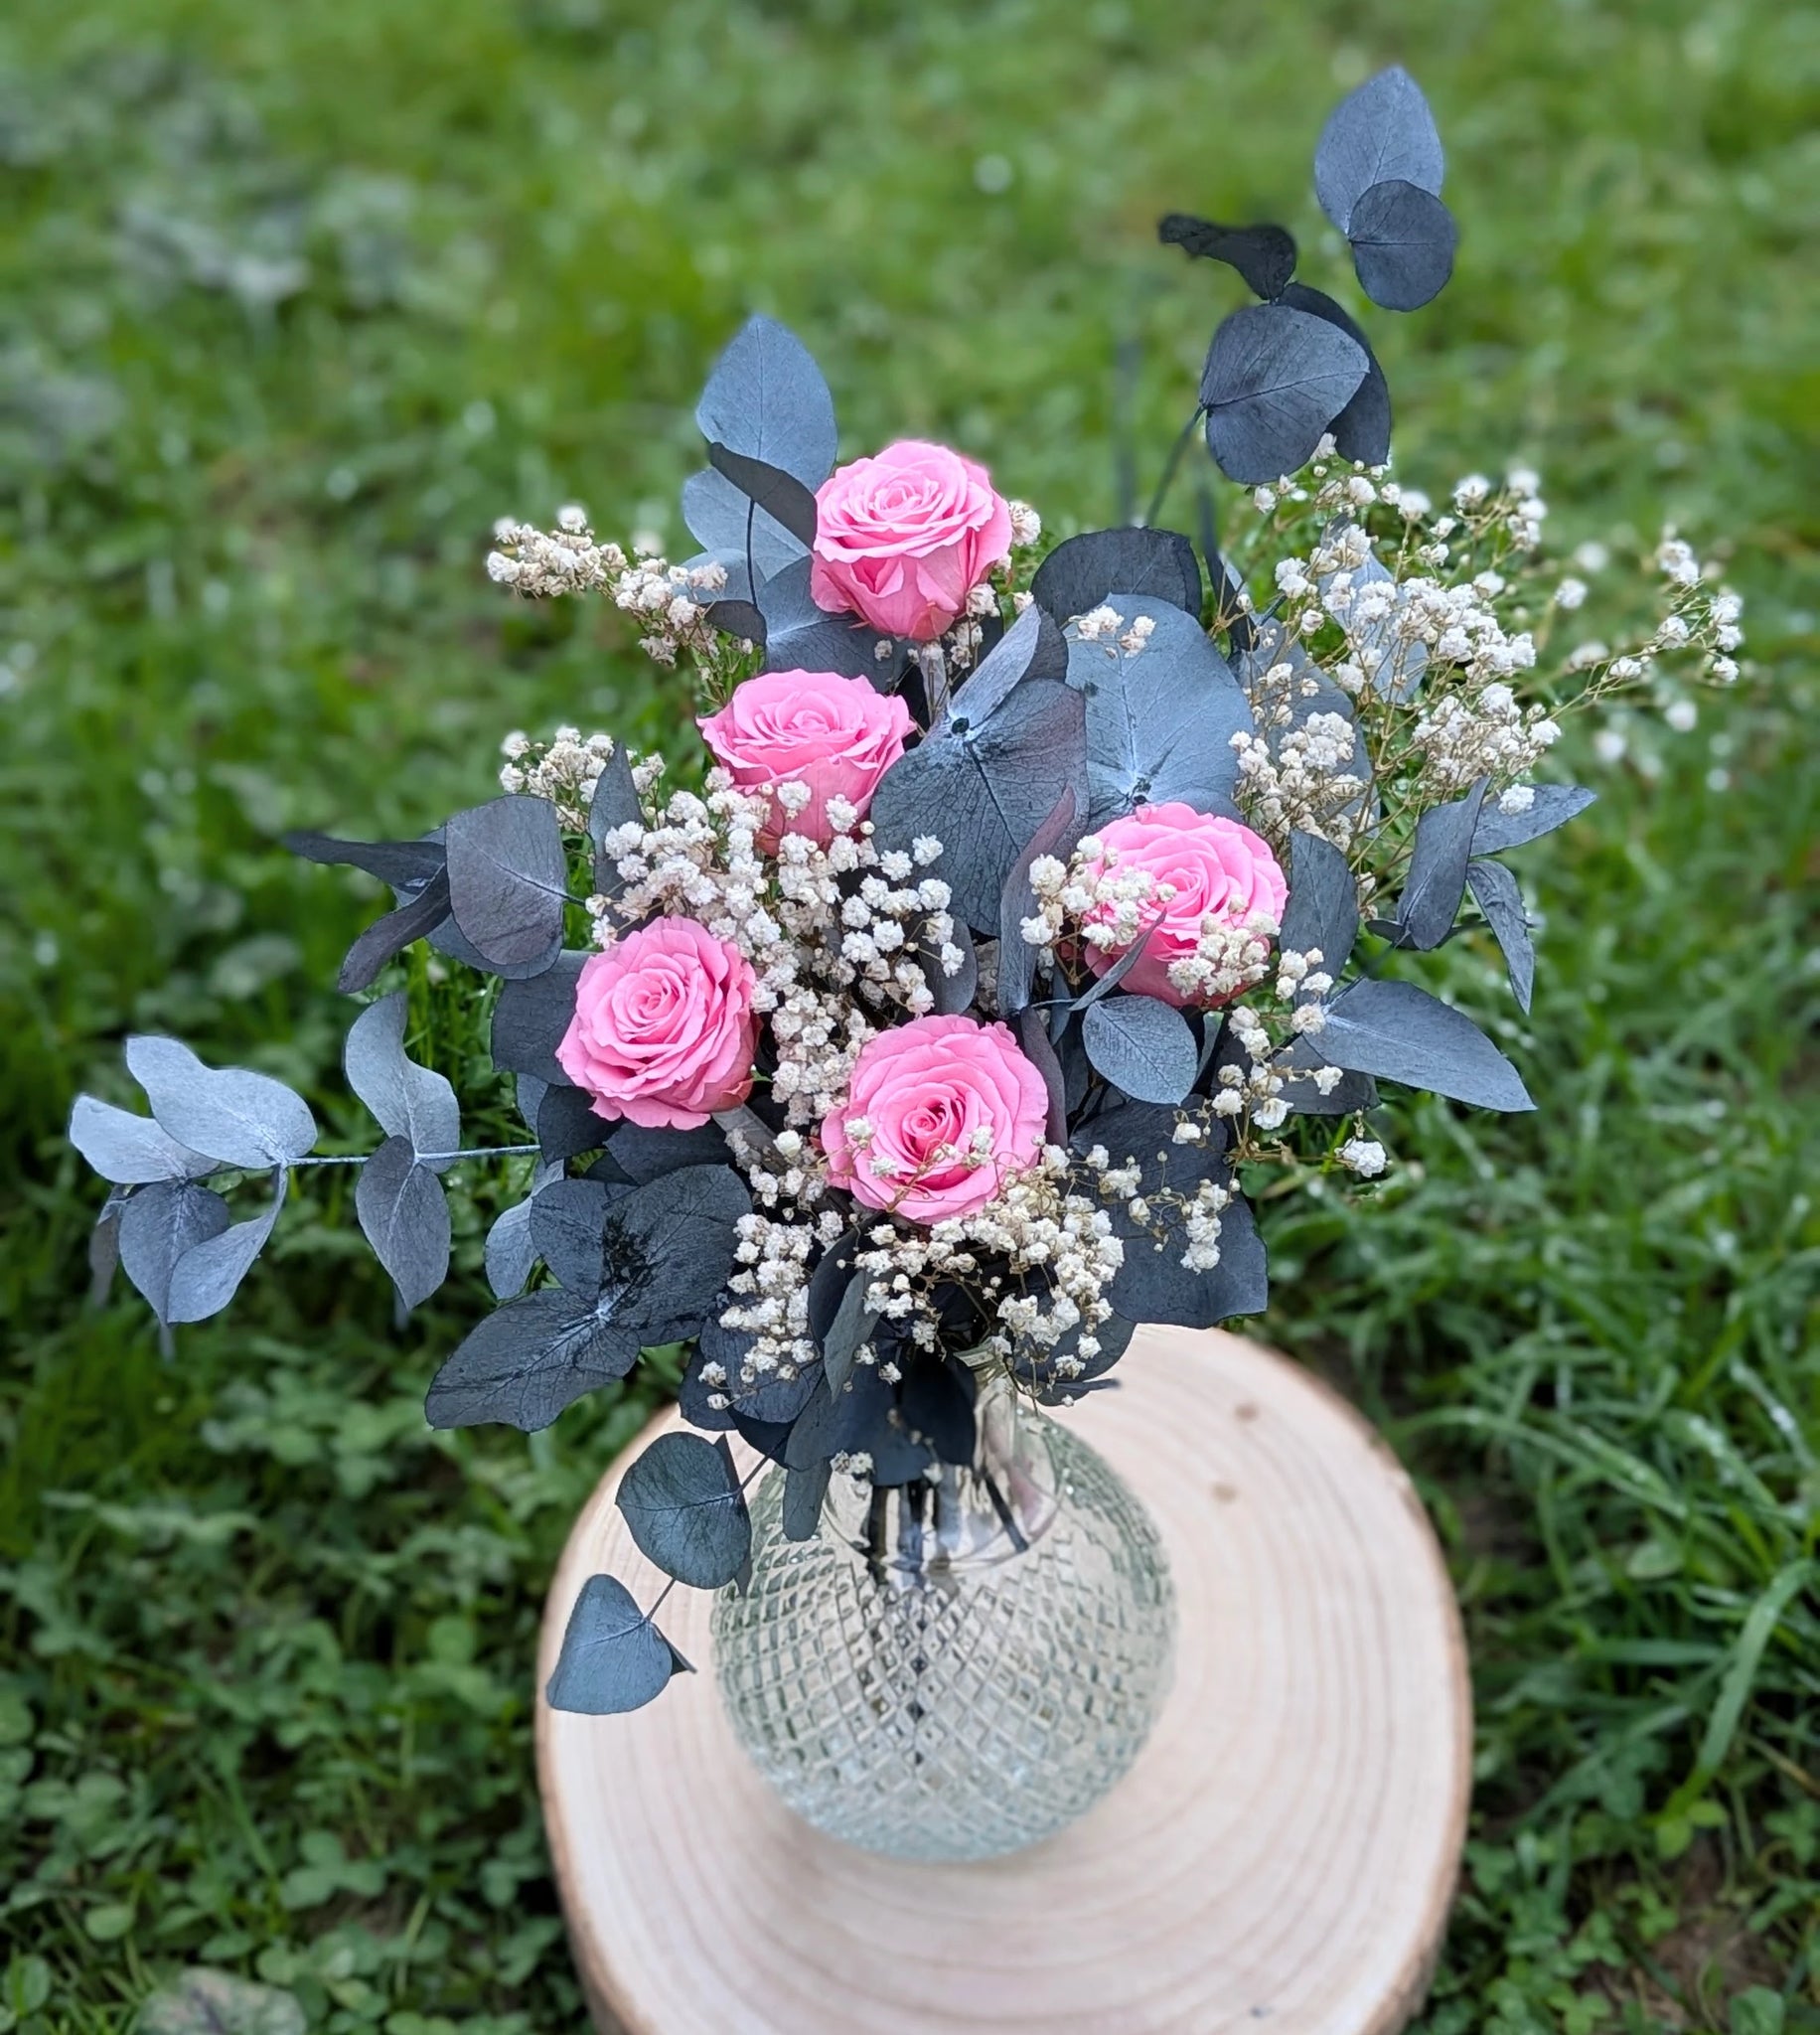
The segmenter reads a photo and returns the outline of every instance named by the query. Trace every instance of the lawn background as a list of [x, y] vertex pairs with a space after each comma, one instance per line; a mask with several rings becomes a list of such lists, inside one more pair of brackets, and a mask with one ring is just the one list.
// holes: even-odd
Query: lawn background
[[[953, 439], [1062, 532], [1113, 513], [1115, 348], [1142, 342], [1134, 428], [1153, 473], [1231, 289], [1152, 240], [1163, 210], [1287, 221], [1317, 283], [1344, 273], [1307, 189], [1311, 145], [1329, 103], [1385, 61], [1407, 61], [1437, 105], [1463, 241], [1451, 289], [1422, 315], [1368, 317], [1399, 403], [1399, 472], [1438, 495], [1466, 469], [1538, 464], [1559, 538], [1725, 540], [1750, 631], [1746, 680], [1682, 735], [1640, 712], [1617, 767], [1569, 746], [1601, 803], [1523, 864], [1546, 922], [1535, 1019], [1521, 1022], [1476, 941], [1447, 950], [1449, 984], [1521, 1060], [1541, 1108], [1497, 1124], [1425, 1098], [1385, 1112], [1399, 1172], [1362, 1214], [1298, 1194], [1269, 1207], [1277, 1303], [1260, 1330], [1332, 1375], [1385, 1427], [1435, 1510], [1469, 1623], [1478, 1706], [1476, 1813], [1462, 1892], [1426, 2031], [1820, 2029], [1820, 1621], [1812, 1562], [1820, 1519], [1814, 739], [1819, 16], [1770, 0], [1406, 0], [1406, 4], [804, 0], [634, 9], [606, 0], [16, 0], [0, 23], [0, 2029], [122, 2031], [161, 1978], [203, 1961], [294, 1990], [315, 2029], [526, 2035], [580, 2027], [533, 1807], [529, 1695], [538, 1603], [569, 1518], [660, 1388], [609, 1388], [539, 1435], [427, 1433], [420, 1398], [438, 1357], [485, 1307], [478, 1239], [508, 1181], [475, 1169], [455, 1197], [460, 1278], [399, 1336], [332, 1175], [316, 1174], [239, 1302], [163, 1360], [136, 1296], [84, 1312], [83, 1237], [100, 1195], [60, 1141], [77, 1085], [124, 1100], [118, 1037], [151, 1027], [301, 1083], [330, 1127], [364, 1139], [336, 1069], [349, 1007], [326, 986], [374, 891], [277, 850], [283, 826], [409, 834], [488, 794], [500, 733], [569, 719], [672, 745], [689, 704], [598, 608], [514, 606], [479, 571], [492, 519], [582, 500], [605, 526], [682, 535], [671, 505], [697, 452], [688, 410], [712, 352], [753, 307], [785, 317], [825, 363], [850, 454], [907, 432]], [[431, 1041], [458, 1086], [484, 1080], [472, 1003]]]

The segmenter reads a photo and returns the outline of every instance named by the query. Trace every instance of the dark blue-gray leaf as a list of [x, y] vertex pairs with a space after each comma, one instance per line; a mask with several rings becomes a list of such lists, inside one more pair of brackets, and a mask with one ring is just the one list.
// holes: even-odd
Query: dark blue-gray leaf
[[1299, 469], [1363, 384], [1369, 368], [1368, 355], [1341, 330], [1321, 319], [1279, 303], [1247, 307], [1230, 315], [1216, 331], [1203, 372], [1200, 393], [1205, 410], [1208, 447], [1228, 477], [1247, 486], [1273, 480]]
[[262, 1215], [239, 1222], [220, 1234], [198, 1242], [179, 1257], [171, 1273], [167, 1317], [172, 1324], [195, 1322], [209, 1318], [225, 1309], [270, 1235], [286, 1196], [288, 1173], [281, 1167], [272, 1174], [272, 1197]]
[[917, 958], [933, 998], [932, 1015], [957, 1015], [966, 1013], [973, 1004], [979, 985], [978, 955], [972, 935], [963, 921], [953, 920], [951, 942], [962, 954], [961, 966], [954, 975], [949, 975], [943, 966], [940, 954], [933, 942], [926, 938], [919, 943]]
[[836, 427], [832, 396], [814, 357], [797, 337], [777, 321], [761, 315], [750, 318], [716, 360], [696, 409], [695, 420], [704, 438], [791, 473], [810, 490], [818, 487], [832, 469], [836, 449]]
[[73, 1107], [68, 1133], [70, 1141], [101, 1177], [115, 1184], [135, 1184], [203, 1176], [218, 1170], [218, 1160], [192, 1151], [171, 1138], [153, 1119], [143, 1118], [87, 1095], [78, 1095]]
[[1199, 622], [1202, 605], [1202, 572], [1191, 540], [1180, 534], [1162, 529], [1130, 527], [1084, 533], [1067, 539], [1044, 558], [1030, 583], [1033, 600], [1060, 625], [1100, 607], [1114, 594], [1148, 595], [1180, 608]]
[[1043, 1013], [1036, 1008], [1025, 1008], [1017, 1013], [1014, 1022], [1022, 1053], [1043, 1079], [1047, 1098], [1046, 1137], [1051, 1144], [1065, 1148], [1067, 1141], [1067, 1110], [1065, 1074]]
[[403, 948], [418, 939], [431, 937], [449, 924], [449, 885], [446, 871], [440, 869], [401, 904], [370, 925], [349, 948], [336, 981], [342, 994], [357, 994], [369, 989], [385, 965]]
[[975, 1408], [978, 1388], [972, 1373], [958, 1358], [939, 1359], [926, 1355], [909, 1367], [899, 1394], [898, 1412], [902, 1427], [933, 1451], [939, 1462], [960, 1466], [972, 1465], [976, 1451], [977, 1427]]
[[1089, 1059], [1100, 1074], [1133, 1100], [1156, 1104], [1176, 1104], [1184, 1099], [1193, 1085], [1199, 1061], [1199, 1044], [1180, 1011], [1154, 998], [1121, 993], [1096, 1003], [1084, 1014], [1083, 1036]]
[[503, 1209], [488, 1231], [484, 1249], [485, 1267], [489, 1285], [496, 1298], [503, 1301], [522, 1294], [537, 1257], [530, 1235], [530, 1199]]
[[764, 512], [725, 475], [710, 467], [690, 476], [683, 484], [682, 501], [683, 521], [707, 553], [729, 563], [728, 594], [750, 599], [752, 586], [742, 577], [750, 542], [751, 561], [760, 583], [803, 555], [805, 545]]
[[1520, 811], [1506, 813], [1497, 801], [1482, 810], [1472, 840], [1473, 857], [1484, 857], [1526, 844], [1569, 822], [1595, 801], [1596, 793], [1580, 786], [1556, 784], [1534, 785], [1532, 802]]
[[[1404, 597], [1395, 593], [1396, 576], [1371, 550], [1362, 565], [1346, 570], [1347, 589], [1355, 596], [1366, 587], [1389, 584], [1393, 589], [1393, 600], [1384, 613], [1363, 626], [1346, 618], [1347, 632], [1377, 694], [1403, 704], [1413, 697], [1426, 670], [1427, 650], [1420, 636], [1405, 638], [1400, 627], [1408, 612]], [[1319, 582], [1323, 599], [1338, 592], [1340, 571], [1323, 575]], [[1334, 544], [1347, 527], [1342, 518], [1329, 523], [1322, 542]]]
[[498, 1421], [530, 1433], [548, 1426], [569, 1404], [597, 1386], [628, 1374], [637, 1360], [642, 1338], [603, 1316], [592, 1298], [548, 1286], [503, 1305], [478, 1325], [440, 1367], [426, 1398], [426, 1416], [432, 1428], [447, 1429]]
[[538, 1107], [535, 1129], [542, 1157], [546, 1162], [560, 1162], [603, 1147], [615, 1122], [596, 1113], [591, 1095], [579, 1088], [547, 1088]]
[[905, 666], [910, 646], [871, 628], [853, 614], [830, 612], [818, 606], [811, 591], [811, 559], [804, 555], [762, 583], [755, 602], [764, 619], [764, 671], [808, 669], [864, 678], [882, 690], [888, 688]]
[[254, 1169], [293, 1162], [310, 1153], [318, 1130], [306, 1104], [286, 1086], [271, 1077], [239, 1069], [210, 1069], [186, 1046], [173, 1038], [141, 1034], [126, 1039], [126, 1066], [145, 1091], [159, 1125], [180, 1145], [231, 1166]]
[[787, 1469], [782, 1511], [782, 1528], [786, 1539], [797, 1543], [813, 1539], [820, 1528], [823, 1508], [832, 1475], [829, 1464], [824, 1460], [801, 1469]]
[[1321, 957], [1318, 968], [1337, 982], [1350, 956], [1358, 931], [1357, 885], [1344, 853], [1322, 838], [1299, 830], [1291, 836], [1290, 884], [1279, 942], [1282, 952], [1303, 954], [1318, 951]]
[[293, 831], [281, 836], [282, 845], [292, 853], [321, 864], [357, 866], [403, 893], [414, 891], [444, 868], [444, 851], [439, 841], [370, 842], [341, 840], [311, 831]]
[[1078, 691], [1052, 681], [1031, 679], [1018, 684], [982, 721], [969, 716], [967, 689], [954, 702], [954, 710], [885, 774], [875, 795], [870, 815], [878, 848], [909, 850], [914, 839], [931, 835], [944, 845], [935, 872], [951, 885], [953, 914], [982, 935], [996, 938], [1004, 881], [1023, 847], [1069, 786], [1086, 796], [1085, 701]]
[[1297, 282], [1284, 290], [1281, 301], [1289, 307], [1323, 319], [1345, 333], [1367, 355], [1367, 375], [1343, 409], [1333, 418], [1328, 426], [1340, 458], [1370, 466], [1383, 464], [1389, 460], [1393, 414], [1388, 383], [1363, 331], [1342, 306], [1325, 293]]
[[1011, 1018], [1028, 1003], [1038, 950], [1022, 937], [1021, 925], [1036, 913], [1036, 901], [1029, 874], [1036, 861], [1047, 856], [1065, 860], [1082, 831], [1083, 804], [1073, 786], [1065, 786], [1053, 807], [1020, 852], [1005, 880], [1000, 903], [998, 997], [999, 1015]]
[[726, 478], [749, 501], [781, 527], [804, 548], [813, 546], [817, 528], [817, 507], [815, 494], [791, 473], [771, 463], [743, 454], [725, 445], [710, 442], [709, 456], [712, 467]]
[[451, 1223], [446, 1197], [435, 1171], [415, 1158], [409, 1137], [389, 1136], [362, 1170], [356, 1192], [356, 1210], [361, 1227], [380, 1264], [393, 1281], [401, 1307], [409, 1311], [438, 1291], [448, 1274], [451, 1240]]
[[491, 1055], [496, 1069], [531, 1076], [550, 1086], [574, 1086], [553, 1054], [574, 1017], [578, 977], [588, 954], [580, 951], [562, 952], [551, 967], [536, 977], [503, 983], [494, 1008], [491, 1031]]
[[1314, 169], [1316, 195], [1328, 219], [1343, 233], [1349, 233], [1354, 206], [1371, 187], [1387, 180], [1403, 180], [1436, 195], [1441, 188], [1445, 160], [1433, 115], [1419, 86], [1402, 67], [1392, 67], [1372, 78], [1342, 100], [1328, 117], [1317, 145]]
[[726, 1166], [697, 1166], [653, 1179], [612, 1204], [606, 1225], [605, 1292], [614, 1296], [618, 1319], [638, 1331], [641, 1341], [648, 1347], [694, 1336], [721, 1307], [721, 1290], [734, 1269], [737, 1222], [751, 1210], [750, 1196], [740, 1177]]
[[1252, 711], [1256, 728], [1275, 760], [1281, 760], [1288, 738], [1300, 733], [1315, 715], [1335, 715], [1353, 730], [1350, 752], [1340, 752], [1335, 767], [1342, 774], [1358, 779], [1363, 787], [1353, 798], [1335, 801], [1335, 816], [1361, 817], [1371, 798], [1372, 770], [1364, 742], [1357, 737], [1354, 705], [1347, 694], [1320, 670], [1276, 619], [1259, 620], [1251, 643], [1235, 658], [1236, 671]]
[[1337, 1117], [1375, 1108], [1379, 1100], [1376, 1084], [1369, 1075], [1342, 1071], [1324, 1094], [1312, 1077], [1314, 1070], [1331, 1067], [1320, 1053], [1318, 1038], [1297, 1037], [1276, 1055], [1273, 1065], [1285, 1078], [1283, 1097], [1293, 1113], [1321, 1117]]
[[193, 1248], [225, 1233], [231, 1219], [225, 1199], [213, 1191], [185, 1181], [152, 1183], [141, 1187], [130, 1196], [120, 1213], [119, 1236], [120, 1262], [130, 1282], [151, 1306], [161, 1325], [169, 1326], [171, 1281], [177, 1264]]
[[616, 743], [596, 782], [589, 806], [589, 838], [594, 851], [594, 877], [596, 889], [603, 895], [618, 896], [623, 887], [615, 859], [603, 846], [608, 834], [626, 825], [642, 825], [643, 817], [628, 750], [623, 742]]
[[531, 1202], [530, 1224], [532, 1247], [560, 1284], [577, 1295], [592, 1298], [602, 1287], [604, 1238], [611, 1190], [596, 1180], [558, 1178], [535, 1194]]
[[1431, 1091], [1470, 1105], [1503, 1111], [1524, 1111], [1535, 1107], [1516, 1069], [1468, 1018], [1409, 983], [1370, 979], [1352, 986], [1328, 1006], [1325, 1023], [1313, 1039], [1317, 1050], [1328, 1064]]
[[1466, 880], [1497, 941], [1504, 958], [1512, 990], [1520, 1010], [1527, 1016], [1531, 1008], [1535, 966], [1535, 955], [1529, 922], [1516, 879], [1502, 863], [1488, 861], [1469, 861]]
[[417, 1158], [439, 1172], [445, 1170], [450, 1156], [460, 1149], [460, 1109], [452, 1086], [443, 1075], [409, 1059], [402, 1047], [408, 998], [399, 991], [363, 1010], [350, 1029], [344, 1048], [344, 1067], [351, 1087], [390, 1138], [404, 1138]]
[[1457, 238], [1456, 223], [1442, 200], [1411, 182], [1392, 180], [1374, 185], [1359, 198], [1353, 209], [1349, 234], [1356, 273], [1368, 296], [1381, 307], [1411, 312], [1431, 301], [1451, 277]]
[[879, 1317], [867, 1305], [866, 1296], [870, 1283], [869, 1274], [855, 1273], [848, 1282], [833, 1321], [821, 1341], [824, 1373], [830, 1393], [838, 1395], [851, 1375], [858, 1349], [869, 1337]]
[[601, 1574], [587, 1579], [569, 1616], [557, 1663], [544, 1691], [551, 1709], [593, 1716], [621, 1714], [641, 1708], [662, 1693], [672, 1676], [686, 1665], [618, 1580]]
[[[1069, 686], [1085, 695], [1090, 829], [1141, 806], [1180, 800], [1200, 812], [1230, 813], [1239, 768], [1232, 737], [1253, 727], [1249, 706], [1230, 666], [1197, 622], [1164, 601], [1121, 595], [1111, 604], [1122, 620], [1116, 635], [1070, 642]], [[1152, 624], [1150, 635], [1135, 649], [1126, 645], [1140, 617]]]
[[1030, 603], [958, 688], [943, 718], [972, 728], [984, 723], [1025, 679], [1064, 680], [1067, 672], [1067, 645], [1053, 617], [1037, 602]]
[[1218, 261], [1235, 268], [1255, 294], [1268, 301], [1280, 297], [1292, 279], [1296, 258], [1296, 244], [1291, 235], [1282, 227], [1266, 224], [1244, 227], [1229, 227], [1192, 216], [1171, 213], [1158, 224], [1158, 238], [1165, 244], [1179, 245], [1190, 255]]
[[546, 951], [561, 932], [568, 871], [555, 807], [545, 799], [514, 793], [453, 816], [445, 829], [451, 913], [460, 932], [489, 963], [526, 964]]
[[716, 1444], [683, 1432], [660, 1436], [632, 1462], [621, 1481], [616, 1499], [637, 1547], [667, 1573], [691, 1587], [714, 1590], [734, 1581], [750, 1553], [750, 1517], [725, 1439]]
[[1464, 894], [1471, 844], [1488, 780], [1481, 777], [1462, 798], [1427, 810], [1419, 819], [1410, 866], [1398, 907], [1396, 944], [1420, 950], [1432, 950], [1448, 937]]
[[626, 1123], [611, 1126], [606, 1148], [627, 1178], [640, 1185], [685, 1168], [727, 1165], [731, 1156], [725, 1136], [718, 1126], [710, 1123], [687, 1131], [667, 1130]]

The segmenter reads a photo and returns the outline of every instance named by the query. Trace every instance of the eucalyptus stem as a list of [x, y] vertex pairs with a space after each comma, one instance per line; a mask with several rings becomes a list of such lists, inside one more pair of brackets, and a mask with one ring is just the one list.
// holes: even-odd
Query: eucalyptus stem
[[1203, 414], [1203, 406], [1198, 404], [1174, 440], [1155, 490], [1147, 507], [1143, 520], [1144, 526], [1152, 526], [1160, 511], [1188, 444]]
[[[415, 1155], [421, 1163], [445, 1164], [481, 1158], [534, 1154], [540, 1152], [540, 1146], [532, 1143], [496, 1148], [471, 1148], [448, 1153], [432, 1153]], [[355, 1166], [367, 1164], [375, 1154], [307, 1156], [291, 1162], [295, 1167]]]

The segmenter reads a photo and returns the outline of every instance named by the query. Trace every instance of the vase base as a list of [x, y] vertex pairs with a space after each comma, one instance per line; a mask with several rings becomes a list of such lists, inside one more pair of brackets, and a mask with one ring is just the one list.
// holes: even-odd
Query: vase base
[[[1441, 1552], [1405, 1475], [1357, 1415], [1297, 1366], [1231, 1334], [1143, 1329], [1120, 1368], [1121, 1387], [1066, 1414], [1141, 1495], [1162, 1536], [1178, 1595], [1174, 1683], [1151, 1738], [1126, 1779], [1084, 1818], [1033, 1848], [984, 1863], [930, 1866], [861, 1853], [810, 1829], [773, 1797], [736, 1742], [712, 1682], [707, 1596], [680, 1591], [666, 1605], [665, 1630], [699, 1669], [636, 1715], [598, 1720], [537, 1709], [537, 1749], [544, 1812], [575, 1955], [601, 2029], [639, 2035], [813, 2035], [864, 2026], [871, 2035], [941, 2035], [946, 2029], [1041, 2035], [1206, 2035], [1267, 2025], [1298, 2035], [1389, 2035], [1417, 2010], [1438, 1948], [1464, 1835], [1471, 1733], [1463, 1648]], [[635, 1551], [614, 1504], [615, 1470], [577, 1520], [549, 1596], [539, 1679], [548, 1673], [573, 1599], [588, 1575], [609, 1570], [649, 1603], [662, 1582]]]

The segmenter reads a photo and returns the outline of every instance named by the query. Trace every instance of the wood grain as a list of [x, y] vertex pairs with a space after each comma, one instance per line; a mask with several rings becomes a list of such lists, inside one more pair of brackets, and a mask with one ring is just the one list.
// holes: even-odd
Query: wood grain
[[[1471, 1737], [1469, 1688], [1455, 1604], [1432, 1529], [1404, 1472], [1355, 1412], [1302, 1370], [1260, 1345], [1226, 1334], [1146, 1328], [1120, 1366], [1121, 1387], [1066, 1413], [1149, 1506], [1167, 1545], [1181, 1617], [1173, 1687], [1152, 1741], [1111, 1797], [1061, 1836], [1004, 1859], [941, 1868], [881, 1860], [822, 1838], [787, 1811], [748, 1766], [721, 1714], [709, 1659], [707, 1597], [680, 1589], [665, 1608], [664, 1629], [702, 1670], [633, 1717], [594, 1720], [537, 1709], [537, 1753], [545, 1818], [574, 1951], [600, 2029], [642, 2035], [1390, 2035], [1420, 2006], [1445, 1922], [1465, 1829]], [[571, 1603], [588, 1574], [610, 1570], [649, 1603], [662, 1581], [632, 1546], [613, 1502], [618, 1471], [605, 1478], [572, 1531], [546, 1607], [538, 1685], [550, 1671]]]

